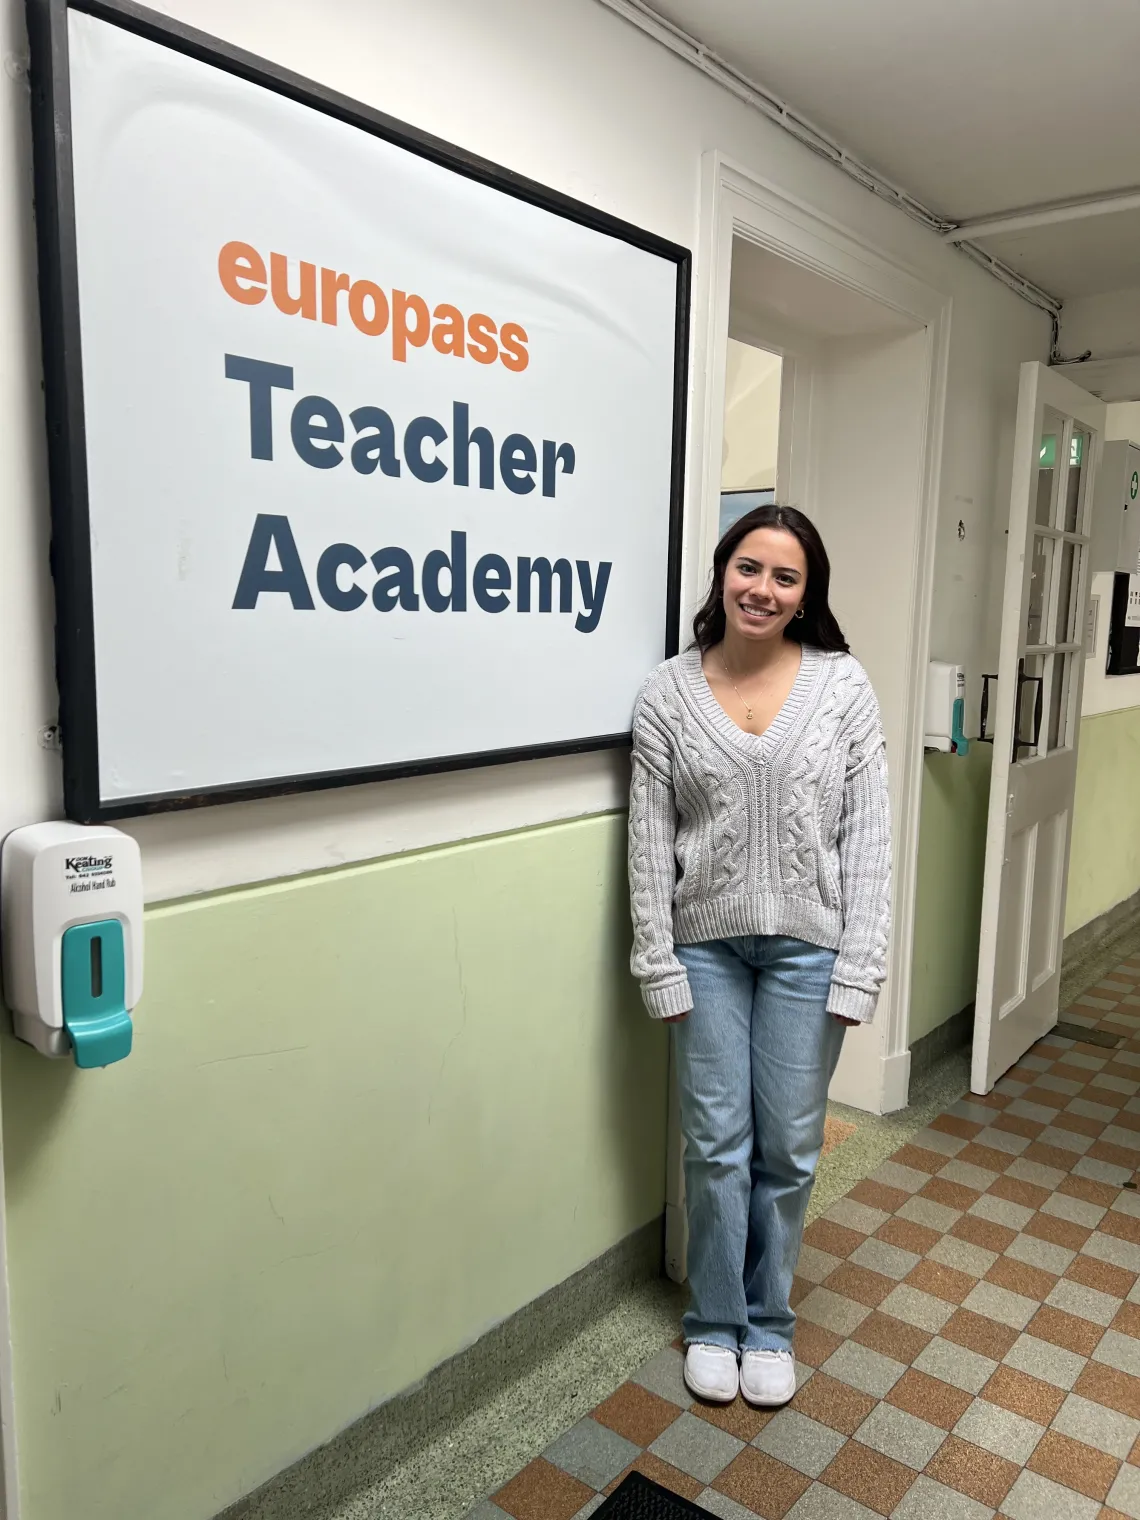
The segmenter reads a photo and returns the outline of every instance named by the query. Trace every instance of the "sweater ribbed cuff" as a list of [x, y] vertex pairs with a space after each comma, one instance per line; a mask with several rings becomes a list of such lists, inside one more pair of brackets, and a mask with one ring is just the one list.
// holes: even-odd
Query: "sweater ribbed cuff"
[[689, 1012], [693, 1007], [693, 998], [687, 978], [662, 988], [642, 987], [642, 997], [650, 1016], [656, 1019], [664, 1019], [673, 1017]]
[[877, 995], [834, 980], [830, 986], [827, 1004], [827, 1012], [846, 1018], [856, 1020], [861, 1023], [869, 1023], [873, 1020], [878, 999]]

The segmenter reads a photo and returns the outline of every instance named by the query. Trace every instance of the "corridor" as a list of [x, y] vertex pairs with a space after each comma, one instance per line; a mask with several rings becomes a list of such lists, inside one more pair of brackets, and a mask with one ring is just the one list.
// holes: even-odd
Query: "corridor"
[[524, 1470], [471, 1511], [467, 1520], [587, 1520], [632, 1467], [725, 1520], [991, 1520], [1113, 1520], [1140, 1516], [1140, 1195], [1132, 1179], [1140, 1158], [1140, 955], [1094, 985], [1063, 1017], [1119, 1039], [1116, 1048], [1051, 1035], [1037, 1044], [986, 1098], [967, 1094], [807, 1228], [796, 1280], [798, 1391], [788, 1408], [774, 1412], [696, 1405], [683, 1385], [680, 1342], [665, 1348]]

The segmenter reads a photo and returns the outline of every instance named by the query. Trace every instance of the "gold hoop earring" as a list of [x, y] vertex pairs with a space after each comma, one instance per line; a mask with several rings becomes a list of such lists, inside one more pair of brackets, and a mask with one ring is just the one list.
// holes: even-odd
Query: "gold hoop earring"
[[801, 606], [794, 615], [796, 619], [802, 619], [805, 615], [804, 610]]

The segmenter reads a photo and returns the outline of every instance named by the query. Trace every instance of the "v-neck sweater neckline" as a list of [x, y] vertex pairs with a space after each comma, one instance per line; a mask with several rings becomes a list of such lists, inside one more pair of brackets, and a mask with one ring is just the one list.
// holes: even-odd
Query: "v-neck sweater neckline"
[[755, 755], [774, 749], [794, 726], [803, 709], [820, 663], [820, 652], [811, 645], [801, 645], [800, 666], [789, 693], [772, 721], [762, 733], [756, 734], [738, 725], [719, 703], [703, 670], [702, 653], [698, 648], [691, 648], [681, 656], [680, 666], [699, 710], [715, 730], [728, 741]]

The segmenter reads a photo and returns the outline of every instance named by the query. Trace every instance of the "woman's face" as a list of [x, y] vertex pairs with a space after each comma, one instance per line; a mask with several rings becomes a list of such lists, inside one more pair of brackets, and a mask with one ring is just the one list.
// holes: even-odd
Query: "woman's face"
[[766, 527], [754, 530], [743, 538], [729, 559], [724, 578], [723, 601], [728, 629], [738, 636], [751, 642], [779, 639], [801, 605], [806, 591], [807, 577], [806, 557], [798, 538], [786, 530]]

